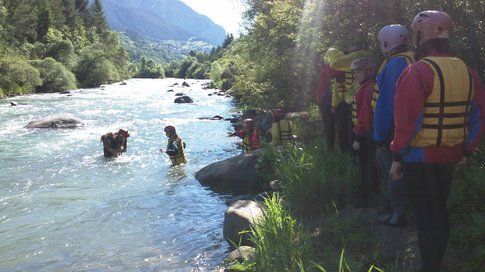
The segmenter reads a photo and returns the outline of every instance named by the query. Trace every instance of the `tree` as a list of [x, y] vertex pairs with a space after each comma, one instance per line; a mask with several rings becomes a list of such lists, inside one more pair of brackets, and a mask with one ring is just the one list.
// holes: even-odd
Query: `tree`
[[77, 17], [76, 7], [74, 1], [75, 0], [62, 0], [62, 11], [64, 15], [65, 19], [65, 23], [71, 30], [71, 31], [80, 23], [77, 21], [78, 15]]
[[63, 65], [52, 58], [49, 57], [41, 61], [33, 61], [33, 66], [37, 68], [40, 73], [40, 77], [42, 80], [42, 84], [36, 88], [36, 92], [58, 92], [68, 90], [76, 89], [76, 80], [75, 75], [71, 72]]
[[41, 10], [38, 15], [37, 22], [37, 35], [38, 39], [43, 40], [47, 33], [51, 24], [51, 13], [47, 6], [43, 5], [42, 4], [41, 9]]
[[75, 3], [75, 8], [77, 12], [78, 15], [84, 24], [85, 28], [86, 27], [90, 20], [89, 17], [89, 4], [88, 0], [75, 0], [74, 5]]
[[104, 34], [108, 29], [108, 25], [105, 18], [101, 0], [94, 0], [94, 1], [90, 9], [90, 26], [96, 28], [98, 33], [100, 34]]

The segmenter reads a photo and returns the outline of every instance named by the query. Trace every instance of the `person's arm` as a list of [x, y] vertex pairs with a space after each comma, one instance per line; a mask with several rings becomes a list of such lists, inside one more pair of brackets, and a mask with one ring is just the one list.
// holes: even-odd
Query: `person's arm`
[[358, 50], [345, 55], [343, 54], [333, 59], [334, 60], [330, 63], [330, 67], [333, 69], [341, 71], [351, 71], [350, 67], [353, 60], [366, 56], [368, 54], [367, 51], [363, 50]]
[[396, 94], [394, 100], [394, 123], [395, 131], [394, 138], [391, 144], [391, 149], [394, 154], [394, 161], [402, 161], [402, 155], [406, 150], [416, 131], [416, 124], [422, 120], [422, 116], [426, 99], [433, 87], [434, 75], [432, 70], [425, 63], [416, 63], [406, 69], [401, 75], [397, 83]]
[[255, 150], [260, 148], [260, 141], [259, 132], [256, 130], [251, 133], [249, 140], [251, 146], [251, 150]]
[[278, 122], [273, 122], [271, 129], [271, 134], [272, 138], [271, 145], [278, 145], [280, 142], [280, 131], [278, 126]]
[[357, 136], [357, 141], [362, 144], [363, 142], [363, 138], [365, 135], [369, 135], [372, 130], [372, 121], [373, 123], [371, 103], [373, 94], [373, 90], [371, 86], [366, 86], [364, 89], [357, 93], [356, 100], [357, 120], [357, 124], [355, 125], [353, 130], [355, 135]]
[[389, 61], [384, 68], [381, 74], [378, 75], [377, 80], [377, 85], [378, 83], [380, 93], [374, 109], [374, 141], [378, 143], [385, 143], [389, 138], [391, 136], [394, 125], [394, 99], [396, 92], [396, 85], [402, 71], [407, 67], [407, 63], [404, 58], [398, 57], [400, 58], [394, 58]]
[[484, 123], [482, 111], [484, 106], [483, 103], [483, 91], [481, 88], [481, 84], [477, 75], [476, 72], [470, 69], [470, 73], [472, 74], [473, 83], [475, 87], [475, 94], [474, 98], [471, 103], [471, 107], [467, 123], [468, 132], [466, 141], [465, 142], [465, 147], [464, 152], [465, 156], [471, 154], [477, 147], [479, 143], [480, 139], [480, 135], [481, 125]]
[[319, 106], [323, 105], [325, 95], [326, 95], [329, 90], [330, 82], [330, 68], [328, 64], [324, 64], [321, 71], [317, 89], [316, 93], [317, 97], [317, 102]]

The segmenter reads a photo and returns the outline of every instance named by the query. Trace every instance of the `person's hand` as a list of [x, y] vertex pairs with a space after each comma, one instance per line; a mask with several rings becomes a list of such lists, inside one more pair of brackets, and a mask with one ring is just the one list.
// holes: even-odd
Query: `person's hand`
[[402, 166], [402, 162], [394, 161], [393, 162], [390, 171], [390, 175], [392, 179], [392, 180], [396, 181], [402, 178], [403, 176]]
[[468, 158], [465, 156], [464, 156], [461, 161], [460, 160], [457, 164], [458, 167], [464, 167], [466, 166], [468, 162]]
[[353, 144], [353, 150], [356, 151], [360, 150], [361, 148], [360, 143], [358, 141], [354, 141]]

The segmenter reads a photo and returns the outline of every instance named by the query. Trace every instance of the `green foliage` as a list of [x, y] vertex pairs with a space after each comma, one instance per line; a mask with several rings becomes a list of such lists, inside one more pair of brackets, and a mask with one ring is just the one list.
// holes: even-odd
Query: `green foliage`
[[58, 92], [68, 90], [76, 89], [76, 79], [73, 73], [68, 70], [63, 64], [49, 57], [41, 61], [33, 61], [33, 66], [39, 70], [42, 81], [42, 85], [37, 87], [37, 92]]
[[29, 64], [28, 60], [22, 57], [18, 56], [13, 57], [11, 56], [6, 56], [4, 57], [0, 57], [0, 97], [5, 95], [9, 96], [21, 94], [25, 94], [30, 92], [36, 87], [42, 84], [39, 71], [31, 65]]
[[477, 271], [484, 265], [485, 251], [485, 247], [481, 241], [485, 236], [485, 179], [484, 181], [485, 172], [483, 154], [483, 145], [477, 153], [473, 156], [469, 164], [466, 168], [458, 168], [453, 183], [448, 204], [452, 229], [450, 242], [453, 246], [460, 257], [460, 261], [455, 268], [458, 271]]
[[165, 74], [163, 69], [159, 64], [155, 63], [152, 59], [148, 59], [144, 57], [143, 57], [140, 62], [139, 66], [136, 73], [135, 72], [135, 77], [144, 78], [163, 78]]
[[309, 234], [305, 231], [282, 205], [282, 198], [276, 194], [265, 199], [265, 203], [266, 209], [260, 222], [252, 228], [252, 239], [255, 245], [256, 253], [255, 266], [257, 271], [273, 272], [286, 271], [297, 271], [300, 262], [305, 265], [310, 263], [314, 255], [309, 238]]
[[330, 152], [325, 149], [322, 141], [317, 141], [315, 144], [302, 147], [289, 147], [286, 149], [268, 149], [263, 152], [261, 170], [261, 175], [265, 176], [267, 180], [278, 179], [282, 181], [283, 192], [288, 206], [295, 214], [299, 215], [308, 216], [313, 214], [317, 211], [327, 211], [335, 206], [341, 206], [344, 202], [345, 197], [354, 185], [357, 179], [357, 171], [355, 167], [348, 156], [335, 152]]
[[[114, 32], [110, 32], [107, 27], [100, 1], [95, 1], [90, 5], [88, 0], [26, 0], [13, 1], [0, 0], [0, 57], [5, 61], [8, 54], [22, 57], [17, 63], [7, 59], [8, 67], [16, 67], [26, 73], [14, 78], [10, 76], [3, 78], [4, 84], [2, 92], [7, 95], [34, 91], [54, 91], [75, 88], [77, 80], [72, 78], [72, 72], [76, 72], [78, 79], [82, 86], [92, 86], [121, 80], [129, 76], [128, 69], [128, 57], [126, 51], [120, 47], [118, 37]], [[43, 83], [38, 85], [36, 80], [30, 80], [26, 75], [33, 75], [34, 68], [25, 64], [24, 57], [33, 60], [33, 64], [39, 68]]]

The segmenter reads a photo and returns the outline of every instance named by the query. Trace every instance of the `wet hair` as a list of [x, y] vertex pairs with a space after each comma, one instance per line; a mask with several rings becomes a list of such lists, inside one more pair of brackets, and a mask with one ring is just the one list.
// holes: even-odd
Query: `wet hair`
[[415, 56], [415, 60], [417, 61], [429, 55], [433, 50], [438, 52], [439, 53], [448, 54], [454, 57], [455, 53], [451, 46], [449, 39], [431, 39], [425, 41], [416, 49]]

